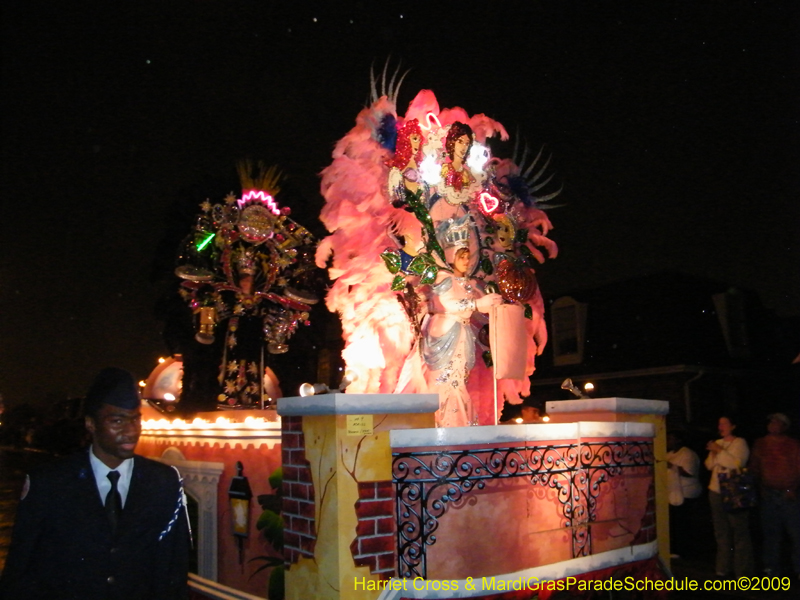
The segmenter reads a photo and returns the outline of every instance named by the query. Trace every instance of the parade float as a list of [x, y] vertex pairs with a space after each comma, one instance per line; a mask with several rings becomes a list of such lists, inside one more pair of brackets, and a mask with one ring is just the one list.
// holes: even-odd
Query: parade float
[[469, 116], [462, 108], [441, 109], [432, 91], [419, 91], [404, 115], [398, 115], [396, 100], [399, 84], [383, 72], [380, 95], [373, 79], [371, 105], [358, 114], [355, 127], [335, 145], [332, 164], [322, 171], [322, 193], [326, 201], [320, 217], [331, 234], [321, 241], [316, 252], [317, 266], [326, 267], [334, 282], [325, 299], [329, 309], [340, 314], [345, 344], [343, 356], [348, 369], [357, 377], [347, 390], [353, 393], [440, 393], [443, 404], [436, 421], [444, 425], [494, 424], [504, 399], [517, 404], [528, 392], [536, 354], [540, 354], [547, 340], [542, 298], [535, 275], [535, 265], [557, 254], [556, 244], [546, 236], [553, 226], [542, 208], [559, 190], [544, 193], [553, 176], [547, 173], [549, 161], [540, 150], [535, 156], [517, 142], [514, 159], [494, 157], [488, 144], [491, 138], [509, 139], [504, 126], [482, 114]]
[[287, 352], [289, 342], [298, 328], [308, 324], [309, 314], [317, 299], [311, 288], [315, 269], [313, 262], [314, 241], [307, 229], [292, 219], [290, 207], [277, 203], [280, 175], [276, 168], [244, 161], [238, 165], [242, 195], [230, 194], [220, 202], [202, 201], [192, 230], [181, 243], [175, 273], [180, 279], [180, 293], [193, 317], [195, 343], [219, 348], [216, 385], [209, 405], [217, 410], [196, 413], [186, 420], [178, 418], [185, 369], [181, 355], [161, 359], [142, 386], [144, 420], [139, 452], [176, 466], [183, 475], [194, 525], [195, 557], [191, 585], [197, 597], [241, 598], [265, 595], [275, 565], [280, 563], [280, 544], [265, 539], [263, 518], [280, 500], [280, 492], [270, 484], [281, 471], [280, 420], [274, 408], [282, 394], [278, 378], [268, 363], [271, 356]]
[[[588, 582], [606, 578], [657, 578], [668, 551], [665, 488], [664, 402], [615, 398], [548, 403], [549, 424], [497, 425], [504, 403], [521, 403], [547, 338], [542, 297], [535, 275], [536, 265], [558, 254], [544, 206], [556, 195], [547, 156], [511, 139], [511, 157], [494, 156], [493, 143], [510, 138], [503, 125], [487, 116], [439, 106], [433, 91], [421, 90], [401, 115], [397, 108], [398, 76], [373, 77], [371, 103], [357, 116], [355, 126], [335, 145], [332, 163], [322, 172], [323, 222], [330, 234], [318, 243], [314, 259], [332, 280], [324, 302], [342, 321], [346, 375], [337, 389], [309, 382], [300, 397], [279, 398], [276, 410], [233, 410], [264, 407], [264, 351], [280, 351], [312, 300], [292, 274], [310, 267], [281, 257], [309, 241], [299, 227], [266, 208], [252, 221], [275, 224], [273, 235], [254, 235], [241, 220], [250, 200], [232, 198], [221, 208], [205, 206], [181, 268], [190, 305], [197, 315], [199, 341], [217, 327], [236, 343], [247, 316], [260, 332], [245, 359], [228, 340], [220, 374], [219, 410], [191, 423], [151, 422], [142, 435], [143, 448], [184, 471], [189, 495], [198, 499], [206, 518], [198, 533], [203, 564], [192, 584], [199, 597], [230, 598], [264, 594], [264, 575], [248, 578], [260, 549], [253, 496], [266, 492], [268, 476], [282, 466], [281, 513], [284, 590], [286, 598], [547, 598], [564, 592], [581, 598]], [[223, 264], [223, 276], [209, 278], [200, 264], [207, 239], [217, 240], [211, 264]], [[244, 475], [262, 489], [241, 492]]]
[[275, 404], [264, 383], [268, 356], [287, 352], [289, 340], [300, 326], [307, 324], [312, 306], [318, 301], [308, 284], [315, 268], [313, 262], [314, 239], [307, 229], [290, 218], [291, 210], [288, 206], [279, 206], [275, 196], [280, 192], [278, 168], [242, 161], [238, 166], [242, 190], [241, 197], [230, 194], [220, 203], [203, 202], [194, 229], [184, 240], [175, 272], [182, 281], [180, 292], [194, 314], [197, 343], [212, 344], [218, 334], [224, 338], [219, 368], [217, 402], [220, 407], [263, 408]]

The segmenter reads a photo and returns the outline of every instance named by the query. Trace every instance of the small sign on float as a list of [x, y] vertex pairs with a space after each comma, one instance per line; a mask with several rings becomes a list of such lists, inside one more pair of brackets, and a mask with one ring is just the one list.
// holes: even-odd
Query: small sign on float
[[373, 435], [373, 415], [369, 415], [347, 415], [346, 428], [346, 436], [358, 436]]

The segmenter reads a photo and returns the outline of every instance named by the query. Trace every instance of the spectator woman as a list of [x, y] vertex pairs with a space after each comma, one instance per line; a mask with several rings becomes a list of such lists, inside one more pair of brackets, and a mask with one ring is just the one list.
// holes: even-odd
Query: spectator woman
[[733, 417], [726, 415], [719, 418], [718, 425], [720, 439], [708, 442], [706, 448], [709, 452], [704, 464], [711, 472], [709, 487], [709, 497], [717, 549], [716, 556], [716, 574], [720, 577], [727, 578], [734, 574], [737, 578], [753, 574], [753, 556], [749, 528], [749, 510], [727, 511], [723, 506], [720, 488], [719, 475], [742, 469], [747, 465], [749, 450], [747, 443], [743, 438], [735, 436], [736, 422]]

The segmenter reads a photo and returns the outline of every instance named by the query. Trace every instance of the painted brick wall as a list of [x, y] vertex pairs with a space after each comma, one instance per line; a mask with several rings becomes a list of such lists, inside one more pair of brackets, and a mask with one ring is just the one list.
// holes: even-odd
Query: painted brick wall
[[651, 483], [648, 489], [646, 511], [643, 517], [640, 530], [637, 533], [632, 543], [639, 544], [651, 542], [657, 538], [656, 523], [656, 503], [655, 484]]
[[392, 481], [358, 482], [359, 499], [355, 507], [358, 519], [356, 535], [350, 547], [356, 566], [369, 566], [371, 573], [379, 575], [383, 579], [388, 579], [393, 576], [396, 570], [396, 536], [394, 490]]
[[282, 445], [283, 483], [282, 487], [284, 528], [284, 559], [287, 567], [297, 561], [300, 556], [313, 557], [316, 542], [315, 519], [315, 496], [310, 466], [305, 455], [305, 443], [302, 427], [302, 417], [282, 417]]

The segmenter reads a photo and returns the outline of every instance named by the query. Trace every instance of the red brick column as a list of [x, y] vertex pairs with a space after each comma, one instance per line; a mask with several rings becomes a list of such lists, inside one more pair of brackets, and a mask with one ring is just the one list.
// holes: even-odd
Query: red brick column
[[393, 576], [396, 570], [396, 545], [395, 506], [393, 486], [391, 480], [385, 481], [358, 482], [359, 499], [355, 506], [358, 521], [356, 535], [350, 547], [356, 566], [368, 566], [371, 573], [379, 575], [383, 579], [388, 579]]
[[305, 443], [302, 427], [302, 417], [287, 417], [282, 417], [282, 460], [283, 464], [282, 505], [284, 524], [284, 557], [287, 567], [296, 562], [300, 556], [313, 557], [316, 542], [315, 517], [315, 496], [310, 466], [305, 455]]

